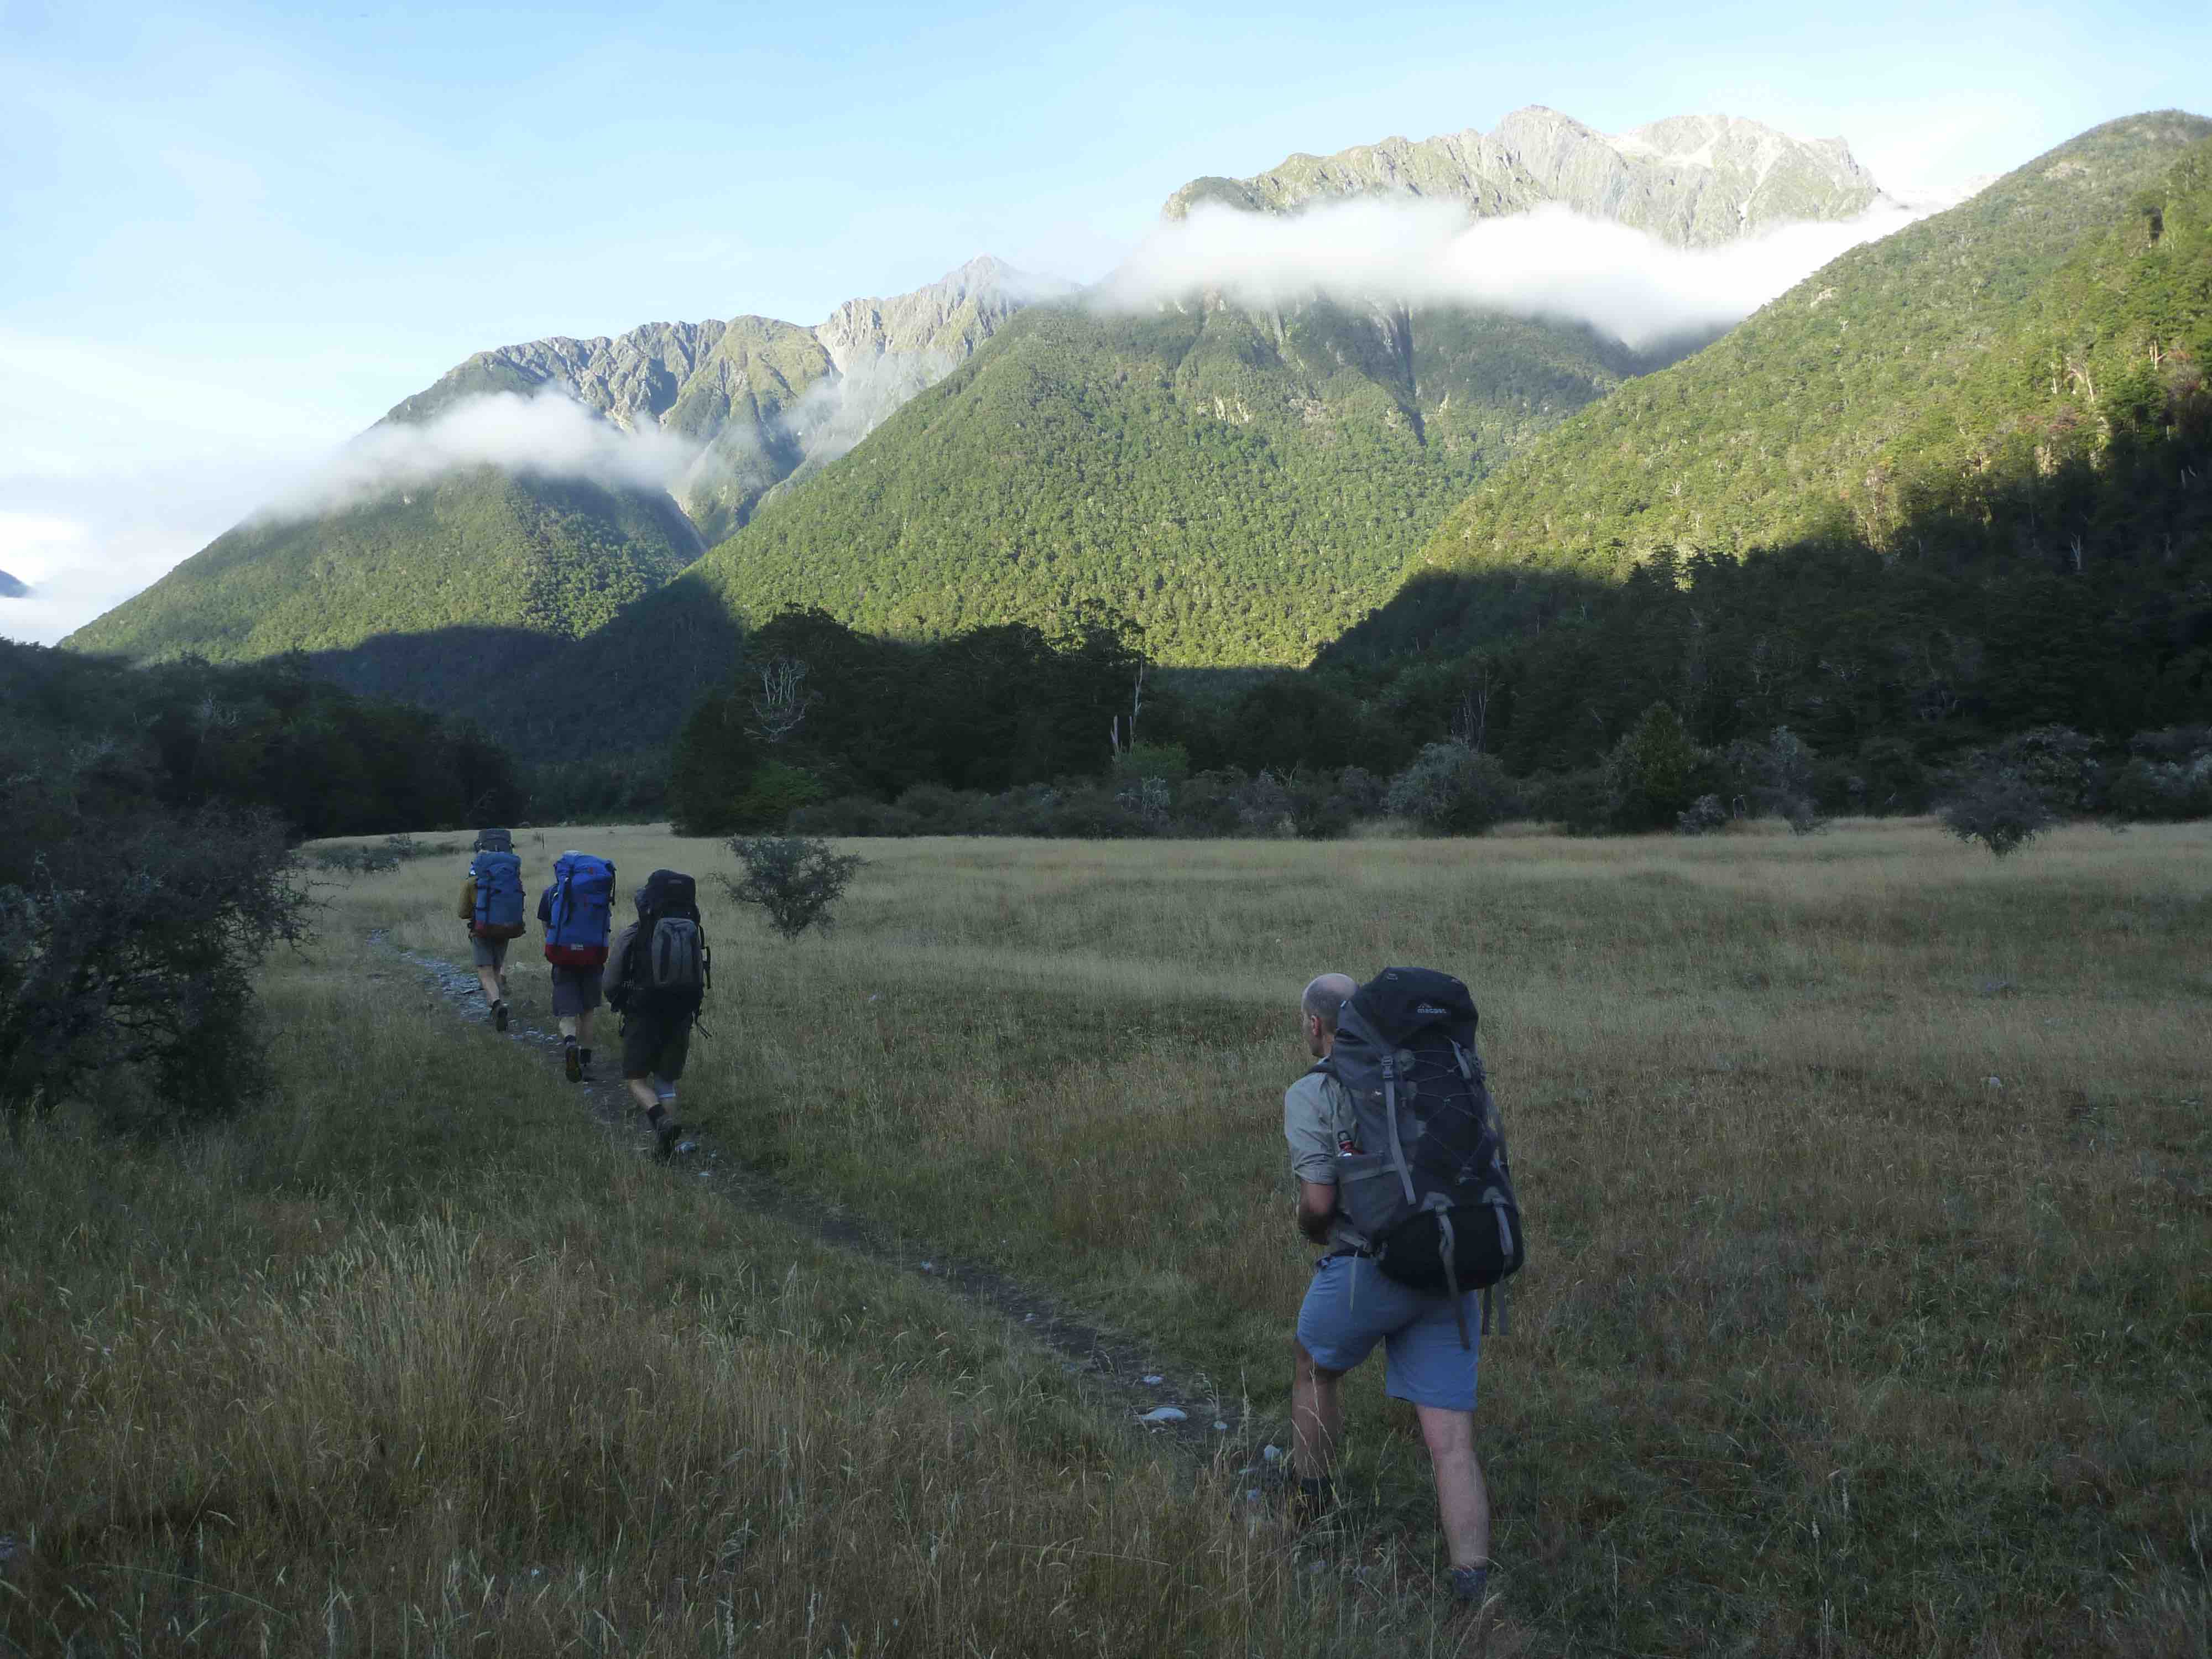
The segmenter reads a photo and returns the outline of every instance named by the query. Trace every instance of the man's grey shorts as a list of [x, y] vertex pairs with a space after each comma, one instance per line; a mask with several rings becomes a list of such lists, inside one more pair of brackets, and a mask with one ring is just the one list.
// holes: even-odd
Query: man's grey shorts
[[512, 941], [506, 939], [486, 939], [471, 933], [472, 958], [475, 967], [493, 969], [495, 972], [502, 970], [508, 947]]
[[1463, 1297], [1470, 1350], [1462, 1346], [1449, 1297], [1407, 1288], [1386, 1277], [1370, 1258], [1340, 1255], [1325, 1259], [1316, 1269], [1296, 1325], [1297, 1340], [1316, 1364], [1329, 1371], [1348, 1371], [1361, 1363], [1380, 1340], [1386, 1348], [1385, 1393], [1418, 1406], [1470, 1412], [1475, 1407], [1480, 1316], [1480, 1292]]
[[555, 963], [550, 968], [552, 1012], [556, 1018], [576, 1018], [601, 1006], [604, 965], [574, 966]]

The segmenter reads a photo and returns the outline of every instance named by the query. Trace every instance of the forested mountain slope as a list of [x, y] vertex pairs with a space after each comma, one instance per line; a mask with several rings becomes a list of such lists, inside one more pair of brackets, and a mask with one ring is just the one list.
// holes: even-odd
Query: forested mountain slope
[[224, 662], [348, 648], [380, 635], [414, 634], [462, 623], [514, 629], [552, 639], [577, 637], [607, 622], [622, 606], [666, 582], [698, 555], [698, 537], [666, 495], [571, 480], [524, 477], [478, 466], [310, 519], [253, 520], [229, 532], [143, 592], [72, 635], [70, 647], [151, 658], [189, 653]]
[[[1082, 603], [1103, 603], [1139, 623], [1157, 659], [1174, 665], [1299, 664], [1397, 588], [1406, 561], [1453, 500], [1540, 432], [1675, 353], [1644, 358], [1590, 328], [1451, 307], [1326, 299], [1257, 310], [1201, 289], [1133, 316], [1092, 304], [1033, 308], [929, 395], [915, 400], [819, 480], [772, 506], [702, 562], [671, 605], [713, 597], [739, 619], [762, 620], [787, 606], [817, 606], [861, 629], [912, 635], [1005, 621], [1044, 623]], [[1496, 132], [1360, 148], [1326, 160], [1297, 156], [1253, 180], [1197, 179], [1169, 200], [1170, 220], [1206, 201], [1257, 215], [1297, 212], [1321, 202], [1381, 195], [1441, 198], [1481, 218], [1554, 203], [1637, 225], [1679, 245], [1717, 242], [1788, 216], [1850, 217], [1881, 198], [1838, 140], [1811, 144], [1726, 118], [1686, 118], [1610, 140], [1552, 111], [1534, 109], [1510, 117]]]
[[[543, 340], [477, 354], [393, 409], [380, 426], [422, 430], [434, 447], [439, 420], [491, 393], [563, 397], [623, 433], [653, 432], [696, 453], [672, 489], [561, 474], [560, 469], [476, 465], [379, 488], [376, 472], [322, 511], [280, 510], [249, 520], [70, 638], [72, 647], [152, 658], [189, 651], [224, 661], [303, 650], [349, 684], [454, 708], [474, 699], [490, 662], [471, 657], [447, 662], [409, 641], [434, 629], [494, 629], [513, 634], [493, 655], [502, 672], [544, 645], [588, 633], [692, 562], [708, 541], [740, 523], [769, 490], [842, 453], [906, 398], [952, 369], [1034, 295], [1058, 289], [981, 258], [910, 295], [849, 301], [814, 329], [753, 316], [702, 324], [653, 324], [613, 338]], [[334, 655], [367, 646], [373, 660], [356, 664]]]
[[1088, 600], [1105, 603], [1139, 622], [1164, 661], [1297, 663], [1391, 591], [1406, 549], [1491, 465], [1562, 416], [1611, 391], [1642, 365], [1628, 349], [1585, 330], [1467, 313], [1363, 314], [1323, 301], [1279, 317], [1196, 301], [1148, 317], [1116, 317], [1065, 307], [1032, 309], [964, 369], [904, 409], [865, 445], [709, 555], [689, 581], [757, 621], [786, 607], [817, 605], [865, 629], [921, 635], [994, 621], [1042, 621]]
[[1519, 614], [1501, 580], [1533, 571], [1614, 581], [1661, 550], [1739, 556], [1757, 549], [1814, 543], [1863, 546], [1891, 558], [1954, 559], [1985, 554], [2071, 559], [2075, 538], [2123, 535], [2136, 499], [2165, 501], [2172, 491], [2134, 487], [2130, 433], [2148, 430], [2170, 402], [2186, 408], [2211, 349], [2191, 285], [2202, 280], [2187, 230], [2166, 231], [2153, 199], [2171, 192], [2176, 226], [2190, 224], [2209, 121], [2169, 111], [2107, 123], [2011, 173], [1959, 208], [1845, 254], [1706, 349], [1577, 416], [1487, 478], [1436, 531], [1404, 594], [1344, 642], [1347, 653], [1373, 659], [1413, 645], [1472, 644]]

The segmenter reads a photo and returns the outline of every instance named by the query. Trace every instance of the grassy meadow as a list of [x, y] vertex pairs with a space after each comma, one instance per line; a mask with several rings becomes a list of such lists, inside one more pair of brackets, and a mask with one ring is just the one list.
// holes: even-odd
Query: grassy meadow
[[[63, 1123], [2, 1154], [0, 1652], [2198, 1654], [2212, 1644], [2211, 826], [2059, 832], [2002, 865], [1920, 824], [1846, 823], [1817, 837], [1176, 844], [910, 841], [871, 844], [834, 934], [785, 943], [719, 895], [727, 851], [648, 828], [520, 837], [528, 882], [567, 844], [608, 853], [629, 886], [660, 864], [700, 875], [718, 976], [682, 1106], [722, 1152], [927, 1249], [988, 1265], [1150, 1345], [1255, 1415], [1212, 1465], [1130, 1434], [1126, 1412], [936, 1283], [826, 1248], [608, 1139], [538, 1055], [461, 1020], [369, 933], [465, 963], [451, 904], [461, 855], [334, 884], [318, 944], [266, 975], [283, 1087], [271, 1103], [185, 1148], [120, 1146]], [[1314, 1254], [1293, 1231], [1279, 1098], [1302, 1066], [1294, 999], [1315, 971], [1443, 965], [1472, 984], [1531, 1228], [1531, 1261], [1484, 1356], [1479, 1440], [1493, 1491], [1501, 1603], [1477, 1625], [1436, 1622], [1436, 1529], [1411, 1413], [1382, 1400], [1379, 1358], [1352, 1380], [1351, 1502], [1336, 1526], [1300, 1542], [1242, 1503], [1242, 1462], [1286, 1409], [1289, 1327]], [[515, 1000], [543, 1024], [547, 988], [532, 939], [516, 949]]]

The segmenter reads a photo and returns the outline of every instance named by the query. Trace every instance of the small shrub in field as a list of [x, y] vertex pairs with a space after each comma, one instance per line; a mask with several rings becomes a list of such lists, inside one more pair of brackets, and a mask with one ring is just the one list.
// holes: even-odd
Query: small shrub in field
[[1432, 834], [1474, 834], [1516, 814], [1522, 806], [1519, 793], [1498, 761], [1454, 740], [1427, 744], [1413, 763], [1391, 782], [1382, 803], [1384, 811], [1413, 820]]
[[2053, 815], [2042, 793], [2027, 780], [2005, 773], [1983, 770], [1969, 775], [1942, 809], [1942, 820], [1947, 830], [1965, 842], [1982, 844], [2001, 859], [2025, 846], [2051, 823]]
[[1723, 828], [1729, 820], [1729, 814], [1717, 795], [1708, 793], [1701, 796], [1677, 817], [1678, 832], [1686, 836], [1698, 836], [1711, 833]]
[[2066, 814], [2094, 813], [2104, 807], [2109, 784], [2093, 739], [2067, 726], [2045, 726], [2014, 734], [1984, 753], [1980, 759], [1982, 769], [2015, 777], [2033, 789], [2051, 810]]
[[1670, 706], [1662, 702], [1652, 704], [1607, 757], [1605, 766], [1612, 823], [1616, 829], [1635, 831], [1670, 827], [1702, 791], [1698, 787], [1698, 776], [1704, 757]]
[[721, 878], [732, 899], [762, 908], [772, 927], [786, 939], [794, 939], [811, 927], [828, 931], [832, 922], [831, 910], [865, 861], [857, 855], [839, 854], [825, 842], [795, 836], [738, 836], [727, 843], [744, 871], [741, 879]]

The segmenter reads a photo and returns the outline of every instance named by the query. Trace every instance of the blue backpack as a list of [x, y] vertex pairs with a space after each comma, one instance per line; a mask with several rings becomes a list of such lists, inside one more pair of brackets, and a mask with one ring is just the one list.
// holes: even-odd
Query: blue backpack
[[511, 849], [477, 851], [471, 864], [471, 878], [475, 884], [475, 908], [473, 930], [477, 937], [489, 940], [507, 940], [521, 936], [526, 932], [525, 898], [519, 858]]
[[611, 912], [617, 873], [612, 862], [586, 853], [570, 851], [563, 853], [554, 866], [554, 882], [545, 893], [543, 911], [546, 920], [545, 959], [553, 963], [574, 967], [598, 966], [605, 961], [611, 930]]

